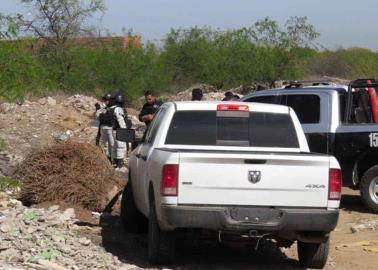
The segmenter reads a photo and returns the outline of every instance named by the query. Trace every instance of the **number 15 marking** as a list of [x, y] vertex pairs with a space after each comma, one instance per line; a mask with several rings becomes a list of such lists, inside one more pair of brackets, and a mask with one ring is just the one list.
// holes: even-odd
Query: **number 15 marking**
[[372, 133], [369, 135], [370, 141], [370, 147], [378, 147], [378, 133]]

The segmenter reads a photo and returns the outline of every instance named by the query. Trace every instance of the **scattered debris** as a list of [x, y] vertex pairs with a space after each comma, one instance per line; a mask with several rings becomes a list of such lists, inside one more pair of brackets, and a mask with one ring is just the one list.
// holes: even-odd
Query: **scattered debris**
[[[163, 102], [164, 101], [187, 101], [191, 100], [192, 90], [195, 89], [201, 89], [203, 93], [203, 100], [210, 101], [214, 101], [221, 100], [225, 97], [224, 94], [227, 91], [217, 89], [213, 86], [204, 84], [197, 84], [199, 85], [194, 85], [183, 91], [177, 93], [173, 95], [166, 95], [162, 97]], [[241, 85], [240, 87], [227, 90], [239, 95], [240, 97], [244, 96], [240, 93], [242, 93], [244, 88]]]
[[378, 220], [371, 220], [360, 224], [354, 225], [351, 228], [352, 233], [357, 233], [363, 231], [374, 231], [378, 230]]
[[6, 114], [12, 111], [16, 108], [17, 105], [16, 104], [8, 103], [0, 103], [0, 114]]
[[367, 247], [363, 249], [365, 250], [364, 251], [370, 252], [373, 253], [378, 253], [378, 247]]
[[49, 106], [55, 106], [57, 103], [55, 99], [51, 97], [47, 97], [46, 101]]
[[24, 158], [18, 155], [9, 153], [8, 151], [5, 151], [0, 153], [0, 177], [3, 176], [8, 176], [13, 174], [14, 169], [23, 159]]
[[[0, 265], [10, 264], [13, 267], [4, 269], [55, 269], [59, 270], [64, 269], [120, 269], [122, 264], [116, 257], [107, 252], [103, 248], [92, 243], [88, 238], [81, 237], [68, 228], [76, 222], [74, 210], [68, 209], [62, 213], [56, 206], [45, 209], [28, 208], [19, 203], [11, 203], [12, 199], [4, 193], [0, 193], [0, 201], [5, 201], [12, 207], [1, 209], [0, 230]], [[29, 267], [32, 265], [36, 267]]]
[[373, 245], [378, 244], [378, 240], [362, 240], [364, 241], [360, 241], [351, 243], [344, 244], [337, 246], [336, 247], [337, 250], [339, 250], [343, 248], [361, 247], [369, 246]]
[[52, 135], [56, 142], [67, 142], [70, 138], [70, 134], [66, 132], [62, 133], [53, 133]]

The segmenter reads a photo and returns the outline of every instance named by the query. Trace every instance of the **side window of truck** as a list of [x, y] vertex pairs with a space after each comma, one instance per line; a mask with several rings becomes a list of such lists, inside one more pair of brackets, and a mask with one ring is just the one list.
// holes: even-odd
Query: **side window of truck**
[[373, 120], [371, 106], [371, 102], [369, 94], [365, 89], [358, 89], [352, 93], [352, 101], [350, 113], [348, 121], [351, 124], [358, 124], [371, 123], [375, 122]]
[[294, 109], [301, 124], [316, 124], [320, 122], [320, 97], [317, 95], [308, 94], [304, 95], [298, 95], [295, 94], [291, 95], [286, 95], [282, 96], [282, 104], [290, 107]]
[[148, 128], [146, 136], [145, 141], [150, 144], [153, 144], [154, 141], [159, 127], [164, 117], [166, 110], [165, 108], [160, 108], [162, 109], [159, 109], [150, 125], [150, 127]]
[[270, 104], [279, 104], [280, 102], [280, 97], [276, 95], [271, 96], [267, 95], [268, 96], [262, 96], [252, 97], [244, 101], [247, 102], [265, 103]]
[[344, 124], [345, 120], [346, 103], [346, 101], [347, 97], [345, 93], [340, 93], [338, 94], [339, 100], [339, 117], [342, 123], [343, 122]]

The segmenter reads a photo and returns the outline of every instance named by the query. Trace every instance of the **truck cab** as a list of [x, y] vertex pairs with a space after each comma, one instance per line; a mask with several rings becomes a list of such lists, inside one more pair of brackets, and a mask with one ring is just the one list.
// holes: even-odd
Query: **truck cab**
[[378, 212], [378, 125], [374, 122], [372, 100], [366, 88], [375, 88], [373, 84], [366, 84], [367, 80], [353, 81], [349, 86], [341, 85], [326, 85], [318, 84], [304, 87], [300, 84], [291, 85], [282, 89], [265, 90], [252, 93], [243, 97], [240, 101], [266, 103], [286, 105], [294, 109], [303, 128], [311, 151], [335, 156], [341, 165], [343, 176], [343, 184], [354, 189], [360, 189], [362, 198], [366, 206], [374, 212]]

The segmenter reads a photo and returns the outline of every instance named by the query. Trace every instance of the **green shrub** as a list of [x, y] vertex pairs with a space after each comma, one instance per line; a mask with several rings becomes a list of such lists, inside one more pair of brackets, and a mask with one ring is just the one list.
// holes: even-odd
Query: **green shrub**
[[7, 101], [17, 100], [21, 101], [26, 97], [32, 95], [40, 95], [46, 88], [50, 88], [52, 84], [48, 76], [48, 67], [43, 65], [39, 60], [37, 56], [33, 54], [34, 53], [28, 50], [32, 43], [31, 41], [23, 40], [18, 41], [5, 41], [0, 44], [0, 99]]
[[[309, 47], [307, 43], [297, 46], [291, 42], [287, 44], [288, 35], [274, 23], [267, 19], [258, 25], [260, 38], [256, 36], [256, 25], [249, 28], [243, 28], [224, 32], [220, 30], [207, 27], [172, 30], [166, 37], [162, 47], [147, 42], [139, 48], [132, 47], [124, 48], [118, 43], [104, 44], [100, 42], [96, 45], [72, 45], [66, 48], [65, 54], [68, 63], [65, 70], [52, 58], [48, 48], [36, 46], [34, 41], [25, 39], [21, 40], [0, 42], [0, 101], [13, 101], [22, 100], [28, 97], [53, 93], [54, 91], [100, 95], [106, 91], [122, 91], [130, 102], [137, 100], [146, 89], [153, 89], [157, 94], [177, 91], [196, 83], [207, 83], [225, 89], [242, 85], [247, 86], [257, 83], [273, 85], [276, 80], [300, 79], [325, 75], [352, 79], [360, 77], [375, 77], [378, 72], [378, 53], [366, 49], [356, 48], [320, 51]], [[267, 27], [268, 32], [261, 31]], [[273, 36], [268, 35], [272, 29]]]
[[5, 139], [0, 138], [0, 152], [7, 150], [7, 145], [5, 141], [3, 140]]
[[0, 177], [0, 191], [3, 191], [7, 189], [19, 187], [20, 186], [20, 182], [19, 181], [9, 177]]

